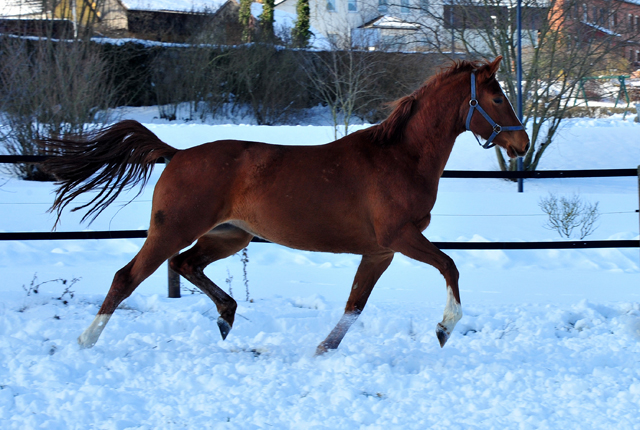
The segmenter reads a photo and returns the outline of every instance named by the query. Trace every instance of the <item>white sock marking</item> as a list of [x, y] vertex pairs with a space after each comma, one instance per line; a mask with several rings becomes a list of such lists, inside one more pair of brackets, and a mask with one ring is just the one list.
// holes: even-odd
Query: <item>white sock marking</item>
[[103, 330], [110, 318], [111, 318], [112, 314], [98, 314], [94, 320], [88, 328], [79, 336], [78, 341], [79, 345], [83, 348], [90, 348], [94, 346], [101, 334]]
[[441, 324], [446, 330], [447, 334], [451, 334], [454, 328], [457, 323], [462, 317], [462, 313], [461, 306], [455, 298], [452, 291], [451, 287], [447, 286], [447, 302], [445, 307], [443, 316], [443, 320]]

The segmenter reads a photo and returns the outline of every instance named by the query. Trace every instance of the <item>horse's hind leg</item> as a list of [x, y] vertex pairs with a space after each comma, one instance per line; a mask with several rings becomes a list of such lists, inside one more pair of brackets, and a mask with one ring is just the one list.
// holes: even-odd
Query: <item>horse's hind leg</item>
[[130, 296], [140, 283], [149, 276], [167, 259], [182, 248], [190, 244], [187, 242], [181, 241], [176, 237], [159, 237], [150, 231], [149, 236], [138, 254], [124, 267], [116, 273], [109, 291], [93, 322], [78, 338], [78, 342], [81, 347], [90, 348], [95, 344], [113, 313], [123, 300]]
[[248, 245], [253, 236], [245, 231], [228, 224], [222, 224], [200, 238], [192, 248], [170, 259], [170, 267], [199, 288], [215, 303], [220, 316], [217, 322], [223, 339], [226, 338], [234, 322], [237, 305], [236, 301], [205, 275], [204, 270], [206, 266], [215, 261], [231, 256]]
[[317, 346], [316, 355], [320, 355], [331, 349], [336, 349], [344, 337], [351, 326], [356, 320], [364, 308], [372, 290], [378, 280], [382, 274], [389, 266], [393, 258], [394, 253], [383, 253], [374, 255], [364, 255], [358, 268], [347, 303], [345, 308], [345, 312], [336, 326], [322, 343]]

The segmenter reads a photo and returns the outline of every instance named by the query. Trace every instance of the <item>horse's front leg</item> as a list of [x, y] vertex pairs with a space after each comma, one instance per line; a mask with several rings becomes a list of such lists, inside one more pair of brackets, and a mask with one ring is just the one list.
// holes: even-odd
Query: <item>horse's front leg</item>
[[455, 326], [462, 316], [459, 291], [458, 285], [459, 273], [452, 259], [444, 253], [423, 236], [420, 230], [414, 224], [407, 224], [399, 231], [397, 236], [390, 242], [390, 248], [395, 251], [400, 252], [408, 257], [431, 265], [438, 269], [445, 279], [447, 287], [447, 301], [442, 322], [438, 323], [436, 333], [442, 348], [449, 338]]
[[317, 347], [316, 355], [320, 355], [332, 349], [336, 349], [344, 337], [351, 326], [356, 320], [364, 308], [372, 290], [377, 281], [390, 264], [394, 254], [391, 252], [387, 251], [379, 254], [371, 255], [363, 255], [361, 262], [358, 268], [346, 306], [344, 314], [336, 326], [322, 343]]

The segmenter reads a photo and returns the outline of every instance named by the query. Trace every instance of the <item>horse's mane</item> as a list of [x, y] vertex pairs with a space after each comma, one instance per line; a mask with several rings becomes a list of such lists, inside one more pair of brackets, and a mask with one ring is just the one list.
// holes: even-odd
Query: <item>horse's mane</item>
[[439, 72], [429, 78], [416, 90], [411, 94], [387, 104], [394, 109], [384, 121], [363, 131], [366, 135], [367, 139], [376, 144], [386, 146], [391, 145], [395, 142], [399, 141], [402, 136], [406, 123], [413, 114], [414, 102], [422, 97], [429, 88], [435, 87], [440, 85], [451, 77], [460, 73], [470, 72], [488, 64], [488, 62], [461, 60], [457, 61], [453, 61], [450, 66], [440, 70]]

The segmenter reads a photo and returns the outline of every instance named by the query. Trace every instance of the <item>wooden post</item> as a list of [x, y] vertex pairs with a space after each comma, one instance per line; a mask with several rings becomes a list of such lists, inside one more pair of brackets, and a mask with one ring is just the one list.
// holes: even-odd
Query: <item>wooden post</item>
[[180, 287], [180, 275], [176, 272], [172, 270], [168, 262], [167, 261], [168, 271], [168, 298], [181, 298]]

